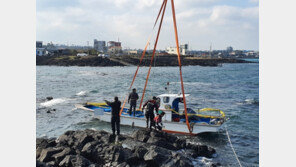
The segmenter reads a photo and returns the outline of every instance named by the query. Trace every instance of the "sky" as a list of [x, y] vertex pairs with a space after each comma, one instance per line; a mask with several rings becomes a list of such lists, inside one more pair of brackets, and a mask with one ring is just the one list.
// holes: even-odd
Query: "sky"
[[[149, 48], [153, 50], [157, 29], [152, 31], [153, 25], [163, 0], [36, 0], [36, 9], [37, 39], [45, 43], [52, 42], [56, 44], [81, 45], [87, 45], [87, 40], [92, 47], [94, 39], [109, 41], [121, 41], [123, 49], [144, 49], [146, 43], [150, 34], [154, 34]], [[211, 44], [213, 50], [224, 49], [228, 46], [232, 46], [234, 49], [259, 50], [259, 0], [175, 0], [175, 6], [179, 40], [180, 44], [189, 44], [189, 49], [196, 50], [209, 50]], [[171, 1], [168, 0], [163, 23], [158, 43], [157, 49], [164, 49], [170, 46], [175, 46], [175, 40], [171, 6]]]

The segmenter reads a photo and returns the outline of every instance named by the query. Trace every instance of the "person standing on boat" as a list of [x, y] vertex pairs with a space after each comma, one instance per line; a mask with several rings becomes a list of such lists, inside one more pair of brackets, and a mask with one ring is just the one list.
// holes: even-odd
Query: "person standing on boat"
[[145, 116], [146, 116], [146, 128], [148, 128], [149, 120], [150, 122], [150, 128], [151, 130], [153, 125], [155, 128], [154, 115], [154, 110], [155, 108], [157, 114], [158, 112], [159, 105], [158, 107], [157, 102], [156, 100], [158, 99], [154, 96], [153, 95], [153, 99], [151, 99], [145, 102], [143, 106], [142, 111], [142, 113], [144, 109], [147, 105]]
[[110, 102], [106, 100], [104, 100], [107, 104], [108, 105], [112, 108], [111, 113], [112, 117], [111, 118], [111, 124], [113, 135], [115, 135], [115, 129], [116, 127], [117, 135], [120, 135], [120, 116], [121, 102], [119, 101], [117, 96], [114, 97], [114, 102]]
[[[139, 98], [138, 94], [136, 93], [136, 89], [135, 88], [131, 90], [133, 91], [129, 94], [128, 101], [129, 105], [130, 103], [130, 108], [129, 113], [131, 116], [132, 111], [133, 112], [133, 116], [135, 116], [136, 110], [137, 101]], [[132, 110], [133, 108], [133, 111]]]

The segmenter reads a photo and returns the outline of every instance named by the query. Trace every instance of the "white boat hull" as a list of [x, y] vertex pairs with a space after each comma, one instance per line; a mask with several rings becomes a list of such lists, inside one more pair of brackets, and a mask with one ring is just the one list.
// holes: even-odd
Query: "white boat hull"
[[[163, 130], [168, 132], [175, 133], [180, 133], [185, 134], [189, 133], [186, 123], [178, 122], [173, 122], [163, 121]], [[121, 125], [125, 125], [139, 127], [145, 128], [146, 126], [146, 120], [145, 118], [141, 118], [125, 116], [121, 116], [120, 119], [120, 123]], [[223, 124], [219, 126], [219, 125], [198, 124], [193, 124], [195, 125], [190, 125], [193, 126], [192, 134], [197, 134], [207, 132], [217, 132], [221, 130]], [[111, 114], [109, 113], [105, 113], [102, 115], [95, 115], [95, 118], [107, 122], [111, 122]]]
[[[172, 122], [171, 119], [171, 113], [166, 111], [163, 112], [166, 112], [165, 116], [162, 121], [163, 125], [163, 129], [162, 130], [172, 133], [189, 134], [189, 131], [186, 123], [182, 122]], [[197, 123], [190, 125], [192, 129], [192, 134], [196, 134], [208, 132], [218, 132], [222, 130], [223, 128], [223, 124], [221, 125], [210, 125], [206, 123], [203, 124]], [[133, 117], [122, 115], [121, 114], [120, 120], [120, 124], [123, 125], [133, 126], [137, 127], [146, 128], [146, 118], [144, 117], [141, 118], [137, 117]], [[81, 109], [89, 111], [92, 111], [94, 114], [94, 118], [96, 118], [102, 121], [109, 122], [111, 122], [111, 113], [109, 112], [104, 112], [101, 110], [95, 110], [89, 109], [80, 104], [76, 104], [75, 107]]]

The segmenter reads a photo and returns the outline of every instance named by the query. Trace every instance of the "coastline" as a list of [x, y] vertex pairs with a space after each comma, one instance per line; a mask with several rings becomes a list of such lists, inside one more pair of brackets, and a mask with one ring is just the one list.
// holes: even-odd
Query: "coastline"
[[[65, 66], [103, 66], [101, 67], [108, 66], [137, 66], [140, 60], [139, 57], [131, 56], [120, 56], [116, 57], [106, 58], [95, 56], [87, 56], [83, 57], [75, 56], [36, 56], [36, 65], [40, 66], [44, 65]], [[233, 58], [206, 58], [186, 57], [182, 56], [181, 58], [182, 66], [208, 66], [215, 67], [220, 66], [225, 63], [257, 63], [255, 62]], [[169, 56], [157, 56], [154, 61], [152, 65], [155, 66], [178, 66], [178, 61], [176, 55]], [[150, 57], [148, 55], [147, 58], [144, 58], [140, 66], [149, 66], [151, 61]]]

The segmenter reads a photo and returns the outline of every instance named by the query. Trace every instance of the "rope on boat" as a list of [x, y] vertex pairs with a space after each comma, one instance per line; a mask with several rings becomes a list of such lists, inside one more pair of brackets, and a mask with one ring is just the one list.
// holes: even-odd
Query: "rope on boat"
[[229, 144], [230, 142], [230, 147], [231, 147], [237, 161], [240, 167], [242, 167], [241, 163], [236, 153], [231, 141], [229, 135], [226, 124], [225, 126], [226, 134], [228, 138]]

